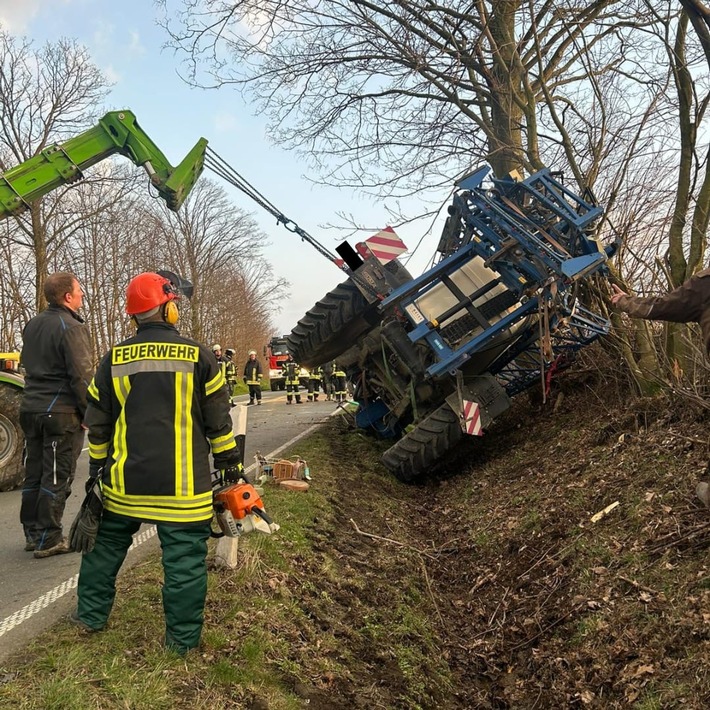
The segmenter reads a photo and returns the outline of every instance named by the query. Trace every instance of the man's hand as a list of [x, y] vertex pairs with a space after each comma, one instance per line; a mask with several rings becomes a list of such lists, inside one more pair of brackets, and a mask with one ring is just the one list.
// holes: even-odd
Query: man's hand
[[610, 284], [613, 292], [611, 299], [612, 305], [616, 306], [621, 298], [629, 295], [618, 287], [616, 284]]
[[222, 475], [223, 480], [227, 483], [237, 483], [240, 479], [244, 477], [244, 468], [243, 464], [239, 463], [239, 464], [227, 467], [223, 470]]
[[86, 483], [86, 488], [87, 494], [93, 486], [96, 479], [100, 479], [103, 473], [103, 464], [100, 464], [94, 461], [90, 461], [89, 466], [89, 477]]

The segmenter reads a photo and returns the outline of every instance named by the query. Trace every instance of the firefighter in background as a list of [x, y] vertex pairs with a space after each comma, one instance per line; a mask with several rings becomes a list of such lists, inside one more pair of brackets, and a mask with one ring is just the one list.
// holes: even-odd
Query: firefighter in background
[[322, 389], [326, 397], [326, 401], [330, 401], [333, 397], [333, 362], [326, 362], [321, 368]]
[[237, 383], [237, 375], [236, 366], [233, 361], [233, 358], [235, 354], [235, 350], [230, 348], [225, 349], [224, 362], [224, 374], [230, 398], [234, 393], [234, 388]]
[[89, 429], [89, 477], [100, 477], [104, 508], [93, 548], [83, 554], [78, 583], [78, 607], [69, 617], [74, 624], [90, 632], [104, 629], [114, 603], [116, 576], [142, 523], [155, 524], [161, 544], [164, 575], [162, 598], [166, 625], [165, 646], [182, 655], [199, 645], [207, 587], [206, 555], [213, 509], [210, 454], [226, 480], [238, 479], [242, 458], [232, 430], [229, 401], [221, 368], [207, 348], [179, 333], [175, 326], [179, 315], [176, 301], [181, 294], [190, 297], [193, 286], [172, 273], [170, 279], [156, 273], [142, 273], [130, 281], [126, 293], [126, 311], [138, 325], [137, 334], [108, 350], [88, 388], [88, 405], [85, 421]]
[[287, 360], [282, 363], [282, 370], [285, 380], [287, 396], [287, 405], [291, 405], [294, 395], [296, 404], [301, 404], [301, 396], [299, 390], [299, 365], [294, 361], [293, 357], [289, 352]]
[[244, 369], [243, 378], [244, 382], [248, 385], [250, 398], [248, 404], [253, 405], [256, 399], [257, 405], [261, 405], [262, 394], [261, 389], [262, 370], [260, 362], [256, 358], [257, 354], [255, 350], [250, 350], [248, 359]]
[[333, 362], [333, 374], [334, 396], [336, 402], [341, 403], [346, 401], [347, 397], [347, 380], [345, 371], [335, 362]]
[[320, 367], [315, 367], [309, 371], [308, 390], [307, 398], [309, 402], [318, 401], [321, 378], [321, 371]]

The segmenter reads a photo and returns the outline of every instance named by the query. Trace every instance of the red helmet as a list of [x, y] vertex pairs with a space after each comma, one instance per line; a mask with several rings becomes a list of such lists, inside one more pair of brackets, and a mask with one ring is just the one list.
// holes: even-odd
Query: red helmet
[[165, 303], [178, 297], [177, 293], [169, 280], [154, 272], [146, 272], [138, 275], [131, 280], [126, 291], [126, 314], [135, 315], [149, 311]]

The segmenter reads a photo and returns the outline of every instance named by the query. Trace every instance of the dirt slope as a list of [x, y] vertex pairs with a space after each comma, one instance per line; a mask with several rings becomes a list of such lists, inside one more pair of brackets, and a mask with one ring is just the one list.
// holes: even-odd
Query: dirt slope
[[[570, 707], [709, 708], [710, 605], [707, 548], [710, 543], [710, 516], [693, 498], [693, 490], [707, 463], [707, 421], [703, 410], [665, 398], [620, 404], [599, 399], [597, 387], [568, 392], [562, 400], [535, 411], [524, 397], [485, 437], [466, 446], [439, 476], [414, 487], [403, 487], [388, 477], [370, 473], [368, 458], [374, 445], [341, 426], [322, 439], [334, 462], [342, 462], [331, 493], [332, 516], [312, 528], [318, 554], [301, 572], [315, 583], [312, 594], [303, 593], [302, 604], [317, 628], [340, 640], [335, 653], [347, 658], [348, 675], [319, 678], [304, 693], [312, 707], [566, 708]], [[407, 617], [407, 608], [429, 618], [425, 629]], [[590, 517], [618, 500], [618, 506], [595, 524]], [[406, 664], [407, 649], [418, 649], [411, 669]]]
[[[117, 707], [144, 710], [205, 707], [231, 710], [476, 709], [635, 708], [639, 710], [710, 707], [710, 576], [707, 553], [710, 542], [710, 514], [692, 497], [696, 481], [705, 474], [708, 452], [708, 417], [704, 408], [668, 398], [616, 402], [606, 383], [579, 384], [576, 374], [564, 378], [565, 393], [539, 408], [522, 396], [482, 439], [470, 440], [436, 475], [416, 486], [404, 486], [383, 471], [378, 458], [388, 445], [353, 430], [344, 418], [335, 418], [297, 448], [309, 462], [314, 481], [308, 494], [266, 489], [266, 508], [282, 526], [277, 536], [249, 536], [240, 543], [241, 566], [235, 571], [211, 571], [202, 647], [184, 659], [167, 654], [162, 646], [161, 567], [155, 558], [119, 577], [117, 602], [105, 632], [88, 636], [63, 622], [0, 669], [0, 708], [77, 710]], [[596, 523], [591, 517], [618, 501], [618, 505]]]

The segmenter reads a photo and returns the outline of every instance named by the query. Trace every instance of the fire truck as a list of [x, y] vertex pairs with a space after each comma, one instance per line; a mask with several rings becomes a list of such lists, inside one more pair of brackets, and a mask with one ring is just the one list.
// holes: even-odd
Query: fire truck
[[285, 391], [285, 379], [282, 372], [281, 364], [287, 360], [289, 352], [287, 344], [287, 335], [278, 337], [274, 337], [270, 340], [269, 344], [264, 347], [264, 355], [268, 361], [268, 372], [270, 384], [271, 391]]

